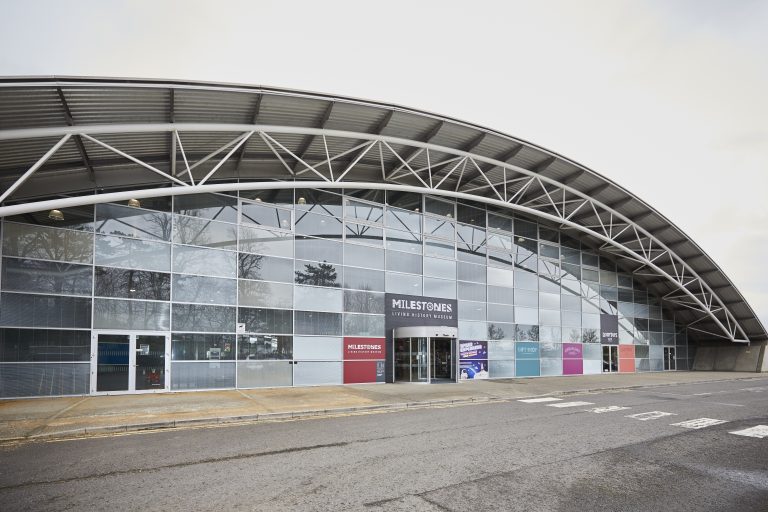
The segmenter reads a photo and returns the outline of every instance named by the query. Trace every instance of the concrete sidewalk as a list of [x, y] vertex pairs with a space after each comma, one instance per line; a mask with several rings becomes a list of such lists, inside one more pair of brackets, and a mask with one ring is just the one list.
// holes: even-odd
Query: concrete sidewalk
[[667, 372], [511, 379], [427, 385], [423, 384], [357, 385], [146, 394], [142, 395], [90, 396], [0, 400], [0, 443], [16, 442], [165, 428], [175, 428], [252, 421], [282, 420], [301, 417], [322, 416], [424, 407], [435, 407], [496, 401], [543, 395], [558, 395], [594, 391], [729, 380], [762, 378], [766, 374], [725, 372]]

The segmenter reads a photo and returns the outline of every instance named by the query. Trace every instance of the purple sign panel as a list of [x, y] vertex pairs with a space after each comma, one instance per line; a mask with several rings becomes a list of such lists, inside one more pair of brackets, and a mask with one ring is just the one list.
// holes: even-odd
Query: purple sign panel
[[459, 355], [461, 360], [484, 360], [488, 359], [488, 349], [486, 341], [465, 341], [463, 340], [459, 342]]
[[578, 375], [583, 374], [583, 359], [563, 359], [563, 375]]
[[582, 344], [574, 343], [565, 343], [562, 345], [563, 355], [563, 359], [582, 359], [583, 355], [583, 349]]

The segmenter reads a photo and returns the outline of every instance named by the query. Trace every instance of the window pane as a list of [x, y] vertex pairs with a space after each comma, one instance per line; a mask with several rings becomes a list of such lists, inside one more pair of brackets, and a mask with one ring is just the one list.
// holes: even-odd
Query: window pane
[[493, 304], [488, 304], [488, 320], [498, 322], [506, 322], [510, 323], [514, 321], [514, 310], [513, 306], [509, 305]]
[[424, 257], [424, 275], [449, 279], [455, 279], [456, 275], [456, 263], [454, 260], [450, 260], [435, 258], [430, 258]]
[[3, 292], [0, 298], [0, 324], [7, 326], [20, 327], [54, 327], [77, 328], [90, 328], [91, 322], [91, 298], [85, 298], [58, 296], [35, 295]]
[[349, 199], [346, 199], [346, 212], [345, 216], [348, 218], [354, 218], [367, 221], [367, 222], [380, 223], [382, 222], [383, 213], [383, 209], [382, 207]]
[[236, 363], [234, 361], [222, 362], [217, 360], [215, 361], [173, 362], [171, 365], [171, 390], [199, 389], [208, 389], [231, 388], [235, 387], [235, 367]]
[[294, 280], [296, 284], [300, 284], [329, 287], [340, 287], [341, 281], [342, 267], [340, 266], [327, 263], [322, 263], [306, 262], [297, 260]]
[[174, 242], [178, 243], [223, 249], [237, 250], [237, 226], [232, 224], [217, 222], [210, 220], [174, 215]]
[[342, 263], [342, 244], [334, 241], [305, 237], [297, 237], [295, 242], [296, 259], [306, 259], [316, 261], [322, 261], [332, 263]]
[[61, 362], [90, 361], [90, 331], [73, 331], [49, 329], [23, 329], [5, 328], [0, 330], [0, 362]]
[[364, 243], [380, 246], [383, 246], [383, 229], [361, 224], [347, 223], [345, 227], [346, 240], [355, 242]]
[[163, 331], [169, 330], [170, 318], [170, 307], [169, 303], [128, 300], [98, 299], [94, 300], [94, 329], [129, 329]]
[[316, 311], [321, 311], [342, 312], [342, 290], [331, 288], [325, 288], [302, 286], [296, 286], [294, 291], [295, 295], [294, 303], [296, 309]]
[[421, 254], [415, 254], [389, 250], [386, 255], [387, 263], [387, 270], [392, 271], [418, 274], [422, 274], [423, 262]]
[[386, 213], [386, 225], [390, 228], [401, 230], [410, 231], [416, 233], [421, 233], [421, 214], [405, 210], [395, 209], [389, 208]]
[[101, 234], [114, 235], [152, 240], [170, 241], [171, 232], [171, 218], [170, 214], [114, 204], [96, 204], [96, 232]]
[[272, 256], [278, 256], [291, 258], [294, 254], [294, 243], [292, 234], [278, 231], [240, 226], [240, 242], [239, 250], [243, 252], [255, 253]]
[[488, 227], [491, 228], [505, 231], [512, 232], [512, 219], [510, 218], [488, 212]]
[[189, 274], [199, 274], [233, 278], [237, 277], [237, 253], [230, 251], [184, 246], [175, 246], [173, 253], [173, 272]]
[[305, 211], [339, 217], [342, 217], [342, 196], [327, 191], [315, 190], [304, 190], [296, 189], [296, 204], [297, 216], [301, 215], [300, 211]]
[[344, 261], [346, 265], [357, 266], [378, 269], [384, 269], [384, 250], [379, 248], [370, 247], [352, 244], [344, 244]]
[[482, 227], [484, 228], [486, 224], [486, 213], [484, 208], [473, 207], [459, 203], [457, 205], [457, 221]]
[[384, 314], [385, 310], [384, 295], [385, 294], [361, 291], [344, 290], [344, 311], [362, 313], [373, 313]]
[[455, 257], [455, 250], [452, 243], [442, 242], [435, 240], [425, 239], [425, 243], [424, 252], [425, 256], [436, 256], [454, 259]]
[[289, 230], [291, 229], [291, 210], [279, 208], [272, 206], [262, 204], [242, 202], [241, 206], [242, 210], [242, 222], [245, 224], [252, 224], [260, 226], [278, 228]]
[[291, 359], [293, 355], [293, 339], [291, 336], [259, 335], [255, 334], [253, 335], [244, 335], [238, 337], [238, 360], [256, 360], [279, 359]]
[[488, 267], [488, 282], [498, 286], [512, 287], [514, 282], [514, 273], [512, 270], [492, 267]]
[[488, 285], [487, 289], [488, 297], [488, 302], [507, 304], [513, 304], [513, 288], [499, 287]]
[[456, 298], [456, 280], [447, 280], [424, 277], [423, 282], [424, 291], [423, 292], [425, 296], [429, 296], [452, 299]]
[[2, 288], [6, 291], [18, 291], [81, 295], [90, 295], [92, 286], [92, 267], [88, 265], [82, 265], [10, 258], [3, 258], [2, 269]]
[[473, 302], [459, 301], [458, 305], [459, 313], [459, 320], [469, 320], [486, 321], [486, 304], [482, 302]]
[[171, 244], [110, 236], [97, 235], [96, 240], [96, 264], [101, 265], [146, 270], [163, 271], [170, 271], [170, 260]]
[[386, 235], [387, 239], [386, 244], [387, 249], [409, 252], [409, 253], [420, 254], [422, 253], [422, 239], [420, 234], [416, 233], [409, 233], [400, 231], [396, 231], [391, 229], [386, 229]]
[[336, 239], [341, 239], [342, 235], [342, 221], [334, 217], [330, 217], [322, 215], [317, 215], [309, 213], [297, 212], [296, 225], [295, 229], [297, 234], [316, 236], [325, 238]]
[[381, 271], [372, 270], [353, 267], [345, 267], [344, 272], [344, 288], [355, 289], [369, 291], [385, 291], [385, 273]]
[[458, 296], [460, 299], [485, 302], [486, 300], [486, 285], [477, 283], [458, 282]]
[[301, 360], [313, 359], [318, 360], [342, 360], [342, 338], [338, 337], [308, 337], [296, 336], [294, 339], [294, 359]]
[[248, 254], [240, 253], [238, 256], [238, 274], [240, 278], [253, 279], [267, 279], [272, 281], [287, 282], [292, 282], [294, 278], [293, 260], [253, 254]]
[[235, 307], [186, 304], [179, 304], [173, 303], [173, 329], [181, 331], [208, 332], [233, 332], [235, 329]]
[[295, 326], [297, 334], [320, 335], [341, 335], [342, 327], [342, 323], [341, 314], [337, 313], [309, 312], [305, 311], [295, 311]]
[[386, 273], [386, 292], [410, 295], [422, 295], [422, 277], [417, 275]]
[[182, 195], [174, 197], [174, 212], [189, 216], [235, 223], [237, 222], [237, 198], [228, 196], [211, 194], [201, 194], [197, 195]]
[[385, 333], [384, 316], [370, 315], [344, 314], [344, 336], [373, 336], [383, 337]]
[[86, 232], [5, 222], [3, 228], [3, 255], [74, 262], [91, 263], [93, 255], [93, 234]]
[[95, 267], [95, 283], [94, 292], [95, 296], [170, 301], [170, 274], [164, 273], [106, 267]]
[[292, 310], [253, 308], [240, 307], [238, 310], [238, 321], [246, 324], [246, 331], [254, 333], [291, 334], [293, 330]]
[[430, 197], [424, 197], [425, 205], [425, 212], [447, 217], [455, 217], [454, 208], [454, 203]]
[[258, 281], [252, 281], [240, 280], [238, 285], [239, 291], [239, 304], [245, 306], [250, 306], [274, 308], [291, 308], [293, 305], [293, 285]]
[[458, 280], [469, 281], [480, 283], [486, 283], [486, 267], [482, 265], [478, 265], [462, 262], [458, 262], [457, 266]]
[[424, 233], [431, 236], [453, 240], [455, 237], [455, 224], [452, 222], [444, 219], [440, 219], [429, 217], [424, 217]]
[[176, 302], [189, 302], [223, 304], [224, 305], [235, 304], [237, 295], [237, 280], [207, 277], [179, 275], [175, 274], [173, 277], [173, 300]]
[[172, 333], [172, 360], [204, 361], [205, 360], [233, 360], [235, 351], [235, 336], [230, 334], [188, 334]]

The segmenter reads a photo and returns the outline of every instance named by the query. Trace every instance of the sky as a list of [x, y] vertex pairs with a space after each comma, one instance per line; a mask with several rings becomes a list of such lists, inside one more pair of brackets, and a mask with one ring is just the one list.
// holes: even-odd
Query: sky
[[640, 197], [679, 226], [718, 263], [768, 327], [768, 273], [761, 270], [768, 257], [768, 0], [592, 0], [400, 1], [254, 1], [72, 0], [66, 1], [0, 0], [0, 75], [64, 75], [186, 79], [268, 85], [357, 97], [399, 104], [450, 116], [498, 130], [556, 151], [604, 175]]

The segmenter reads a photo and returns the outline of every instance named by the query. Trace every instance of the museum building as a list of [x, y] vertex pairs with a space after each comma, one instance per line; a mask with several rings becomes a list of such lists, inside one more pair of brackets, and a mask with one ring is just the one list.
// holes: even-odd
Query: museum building
[[153, 80], [44, 77], [0, 79], [0, 398], [392, 382], [458, 382], [478, 379], [691, 370], [699, 346], [713, 343], [760, 347], [768, 337], [752, 309], [717, 265], [674, 224], [627, 190], [570, 159], [521, 139], [441, 115], [373, 101], [258, 86]]

